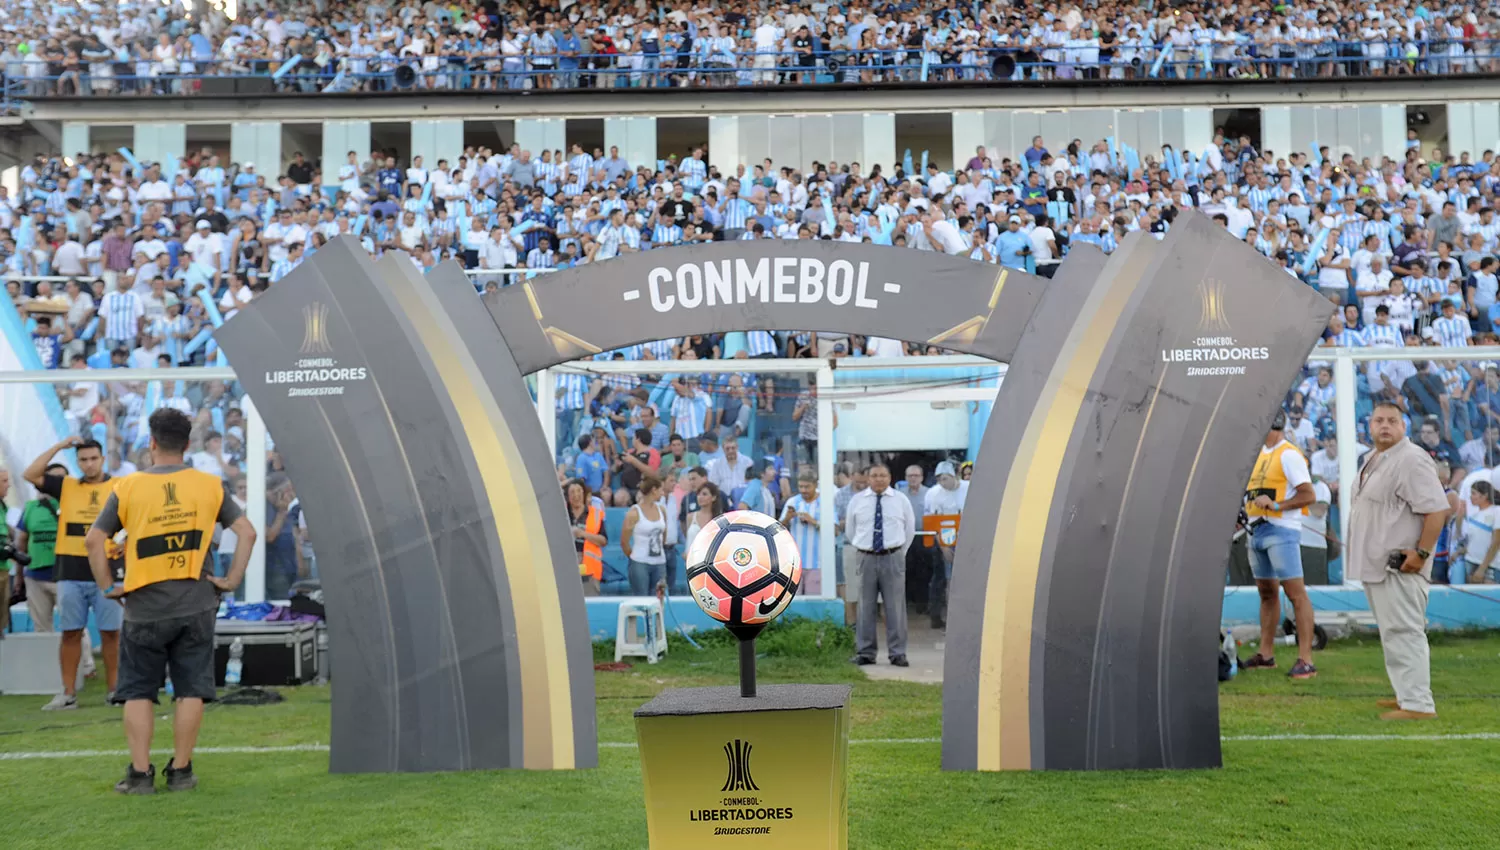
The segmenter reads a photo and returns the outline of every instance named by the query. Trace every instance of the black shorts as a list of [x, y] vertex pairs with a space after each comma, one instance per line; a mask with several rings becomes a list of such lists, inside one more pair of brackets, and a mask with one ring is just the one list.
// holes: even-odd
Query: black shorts
[[115, 703], [146, 699], [156, 703], [169, 671], [176, 698], [199, 698], [208, 703], [216, 698], [214, 667], [214, 640], [216, 611], [209, 610], [198, 614], [152, 622], [124, 622], [121, 634], [118, 677]]

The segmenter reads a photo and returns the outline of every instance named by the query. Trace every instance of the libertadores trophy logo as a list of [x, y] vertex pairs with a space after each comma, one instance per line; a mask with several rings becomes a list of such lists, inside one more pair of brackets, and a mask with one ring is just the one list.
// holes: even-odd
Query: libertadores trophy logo
[[1200, 329], [1206, 331], [1226, 332], [1231, 329], [1227, 314], [1225, 299], [1225, 286], [1222, 281], [1212, 278], [1206, 278], [1197, 286], [1200, 302]]
[[737, 739], [724, 744], [724, 750], [728, 764], [728, 771], [726, 780], [720, 792], [737, 791], [756, 791], [760, 790], [753, 780], [750, 768], [750, 758], [752, 746], [748, 741]]
[[328, 319], [329, 307], [321, 302], [311, 302], [303, 308], [304, 322], [304, 333], [300, 351], [303, 355], [326, 354], [333, 352], [328, 337]]
[[164, 500], [163, 507], [181, 506], [177, 496], [175, 482], [167, 482], [163, 484]]

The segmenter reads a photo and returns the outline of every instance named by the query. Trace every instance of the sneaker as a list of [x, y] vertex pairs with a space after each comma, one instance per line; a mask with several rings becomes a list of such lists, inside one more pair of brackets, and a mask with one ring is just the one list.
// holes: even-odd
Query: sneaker
[[1385, 712], [1380, 715], [1380, 719], [1384, 721], [1407, 720], [1420, 720], [1433, 719], [1437, 717], [1436, 712], [1424, 712], [1401, 709]]
[[901, 667], [905, 668], [910, 666], [907, 658], [904, 654], [899, 656], [896, 656], [890, 659], [890, 664], [893, 666]]
[[154, 764], [149, 766], [147, 772], [137, 772], [132, 765], [128, 765], [126, 776], [113, 787], [117, 793], [129, 795], [148, 795], [156, 793], [154, 783], [156, 773]]
[[115, 705], [115, 699], [116, 691], [111, 691], [107, 693], [105, 703], [107, 706], [111, 706]]
[[1288, 678], [1303, 680], [1312, 678], [1317, 675], [1317, 671], [1314, 665], [1299, 659], [1288, 672]]
[[1267, 658], [1258, 653], [1241, 663], [1241, 668], [1273, 668], [1277, 666], [1274, 658]]
[[862, 666], [872, 665], [876, 663], [874, 658], [857, 655], [851, 658], [851, 662], [857, 665]]
[[78, 708], [78, 703], [75, 695], [63, 694], [58, 694], [53, 697], [51, 701], [42, 707], [42, 711], [50, 711], [73, 710]]
[[193, 773], [191, 761], [182, 769], [174, 768], [173, 763], [170, 759], [164, 771], [166, 782], [166, 788], [169, 792], [188, 791], [197, 788], [197, 779]]

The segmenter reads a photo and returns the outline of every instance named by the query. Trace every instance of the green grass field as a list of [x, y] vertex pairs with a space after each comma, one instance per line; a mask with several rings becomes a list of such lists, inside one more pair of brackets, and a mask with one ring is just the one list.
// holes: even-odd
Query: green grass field
[[[1483, 848], [1500, 846], [1500, 635], [1434, 638], [1433, 668], [1440, 718], [1419, 724], [1382, 723], [1373, 702], [1388, 695], [1378, 644], [1367, 638], [1337, 643], [1318, 655], [1319, 678], [1295, 683], [1276, 672], [1245, 674], [1223, 687], [1224, 769], [1192, 772], [946, 774], [939, 770], [939, 744], [941, 723], [941, 698], [938, 686], [868, 681], [846, 662], [845, 635], [829, 631], [816, 647], [790, 655], [790, 641], [763, 640], [762, 682], [854, 682], [850, 814], [852, 848], [1277, 848]], [[0, 834], [5, 848], [268, 847], [369, 848], [645, 848], [647, 839], [631, 711], [663, 688], [736, 682], [732, 650], [721, 642], [700, 652], [675, 641], [667, 661], [597, 675], [601, 768], [563, 773], [482, 772], [428, 775], [332, 776], [320, 751], [202, 754], [194, 761], [202, 785], [190, 794], [125, 799], [110, 792], [125, 766], [118, 711], [103, 707], [101, 686], [92, 682], [79, 711], [45, 715], [42, 697], [0, 697]], [[287, 747], [328, 741], [328, 688], [284, 689], [288, 701], [269, 707], [210, 707], [201, 742], [203, 747]], [[1257, 740], [1257, 736], [1405, 736], [1409, 739]], [[158, 724], [157, 746], [170, 747], [170, 725]], [[44, 759], [34, 753], [75, 753]]]

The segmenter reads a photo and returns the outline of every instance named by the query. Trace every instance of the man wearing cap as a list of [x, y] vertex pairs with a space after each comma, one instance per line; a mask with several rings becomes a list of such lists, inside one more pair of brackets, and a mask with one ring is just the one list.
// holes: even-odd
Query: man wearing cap
[[1283, 589], [1293, 606], [1298, 644], [1298, 659], [1287, 674], [1293, 679], [1308, 679], [1318, 674], [1311, 660], [1314, 626], [1312, 608], [1305, 589], [1300, 547], [1303, 516], [1316, 497], [1307, 463], [1301, 452], [1284, 438], [1286, 414], [1278, 410], [1256, 462], [1246, 489], [1244, 514], [1249, 535], [1248, 556], [1259, 594], [1261, 635], [1258, 653], [1246, 662], [1246, 668], [1274, 667], [1275, 630], [1280, 619], [1280, 593]]
[[1022, 229], [1022, 217], [1018, 214], [1011, 214], [1008, 219], [1008, 229], [997, 237], [996, 241], [1001, 265], [1025, 271], [1026, 258], [1032, 251], [1031, 241]]

